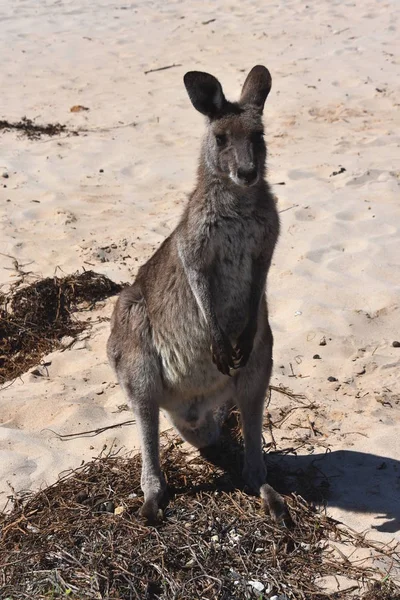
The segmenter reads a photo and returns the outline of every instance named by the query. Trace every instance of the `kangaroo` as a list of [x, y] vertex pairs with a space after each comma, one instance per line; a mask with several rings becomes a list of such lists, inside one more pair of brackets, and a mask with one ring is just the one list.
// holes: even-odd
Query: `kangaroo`
[[145, 496], [141, 514], [150, 521], [157, 520], [166, 486], [159, 459], [159, 409], [165, 410], [181, 436], [197, 449], [216, 443], [229, 406], [236, 405], [240, 411], [245, 450], [243, 477], [250, 489], [261, 496], [274, 518], [281, 519], [286, 510], [283, 500], [266, 482], [267, 474], [262, 451], [262, 424], [264, 401], [271, 373], [273, 337], [270, 329], [265, 292], [267, 275], [279, 232], [279, 220], [273, 196], [265, 179], [266, 148], [262, 119], [264, 104], [271, 88], [271, 75], [264, 66], [255, 66], [246, 77], [239, 102], [233, 103], [226, 99], [219, 81], [208, 73], [192, 71], [184, 75], [184, 84], [194, 108], [207, 117], [207, 130], [201, 147], [197, 182], [178, 225], [150, 259], [140, 268], [134, 283], [121, 292], [112, 317], [111, 332], [107, 347], [109, 360], [136, 416], [141, 440], [142, 465], [141, 486]]

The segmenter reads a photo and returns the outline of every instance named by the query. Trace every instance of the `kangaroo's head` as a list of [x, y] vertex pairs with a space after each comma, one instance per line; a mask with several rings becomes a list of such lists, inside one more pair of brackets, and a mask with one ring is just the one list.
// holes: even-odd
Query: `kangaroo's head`
[[184, 82], [191, 101], [194, 107], [208, 118], [208, 129], [204, 144], [204, 150], [207, 167], [213, 170], [219, 177], [228, 179], [238, 186], [247, 187], [255, 185], [264, 175], [266, 152], [262, 119], [262, 114], [265, 102], [271, 88], [271, 76], [268, 70], [263, 66], [255, 66], [248, 75], [244, 84], [239, 102], [234, 104], [226, 100], [220, 82], [213, 76], [206, 73], [194, 71], [188, 72], [184, 77]]

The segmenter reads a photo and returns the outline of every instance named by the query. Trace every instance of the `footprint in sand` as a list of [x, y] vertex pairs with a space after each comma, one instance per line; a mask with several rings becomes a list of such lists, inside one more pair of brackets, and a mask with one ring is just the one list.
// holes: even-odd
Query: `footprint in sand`
[[315, 173], [310, 171], [310, 172], [299, 170], [292, 170], [288, 171], [287, 176], [289, 179], [296, 180], [306, 179], [315, 178]]
[[360, 175], [355, 177], [347, 181], [345, 185], [350, 186], [363, 185], [363, 184], [378, 180], [381, 180], [380, 177], [386, 173], [380, 170], [375, 169], [371, 169]]

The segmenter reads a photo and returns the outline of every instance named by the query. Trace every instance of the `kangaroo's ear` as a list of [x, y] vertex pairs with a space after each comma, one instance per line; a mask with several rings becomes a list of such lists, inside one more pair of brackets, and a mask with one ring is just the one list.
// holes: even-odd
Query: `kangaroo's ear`
[[184, 79], [184, 83], [190, 99], [193, 105], [197, 110], [211, 119], [215, 119], [222, 114], [226, 101], [221, 85], [215, 77], [207, 73], [203, 72], [192, 71], [185, 74]]
[[266, 99], [270, 91], [272, 81], [271, 76], [267, 68], [261, 65], [257, 65], [250, 71], [243, 86], [240, 100], [240, 104], [245, 105], [251, 105], [257, 107], [262, 113]]

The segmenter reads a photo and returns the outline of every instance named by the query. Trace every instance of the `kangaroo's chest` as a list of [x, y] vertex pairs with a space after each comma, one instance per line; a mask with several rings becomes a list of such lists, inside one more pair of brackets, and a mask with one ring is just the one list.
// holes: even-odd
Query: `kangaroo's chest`
[[259, 227], [253, 223], [233, 221], [223, 225], [214, 245], [215, 254], [214, 265], [217, 277], [230, 278], [240, 271], [245, 275], [251, 268], [252, 257], [257, 253], [262, 241], [262, 233]]
[[253, 219], [236, 219], [222, 224], [218, 233], [217, 240], [214, 244], [215, 255], [213, 268], [212, 287], [217, 315], [222, 325], [236, 335], [244, 326], [248, 316], [252, 280], [253, 260], [261, 251], [265, 237], [265, 226]]

